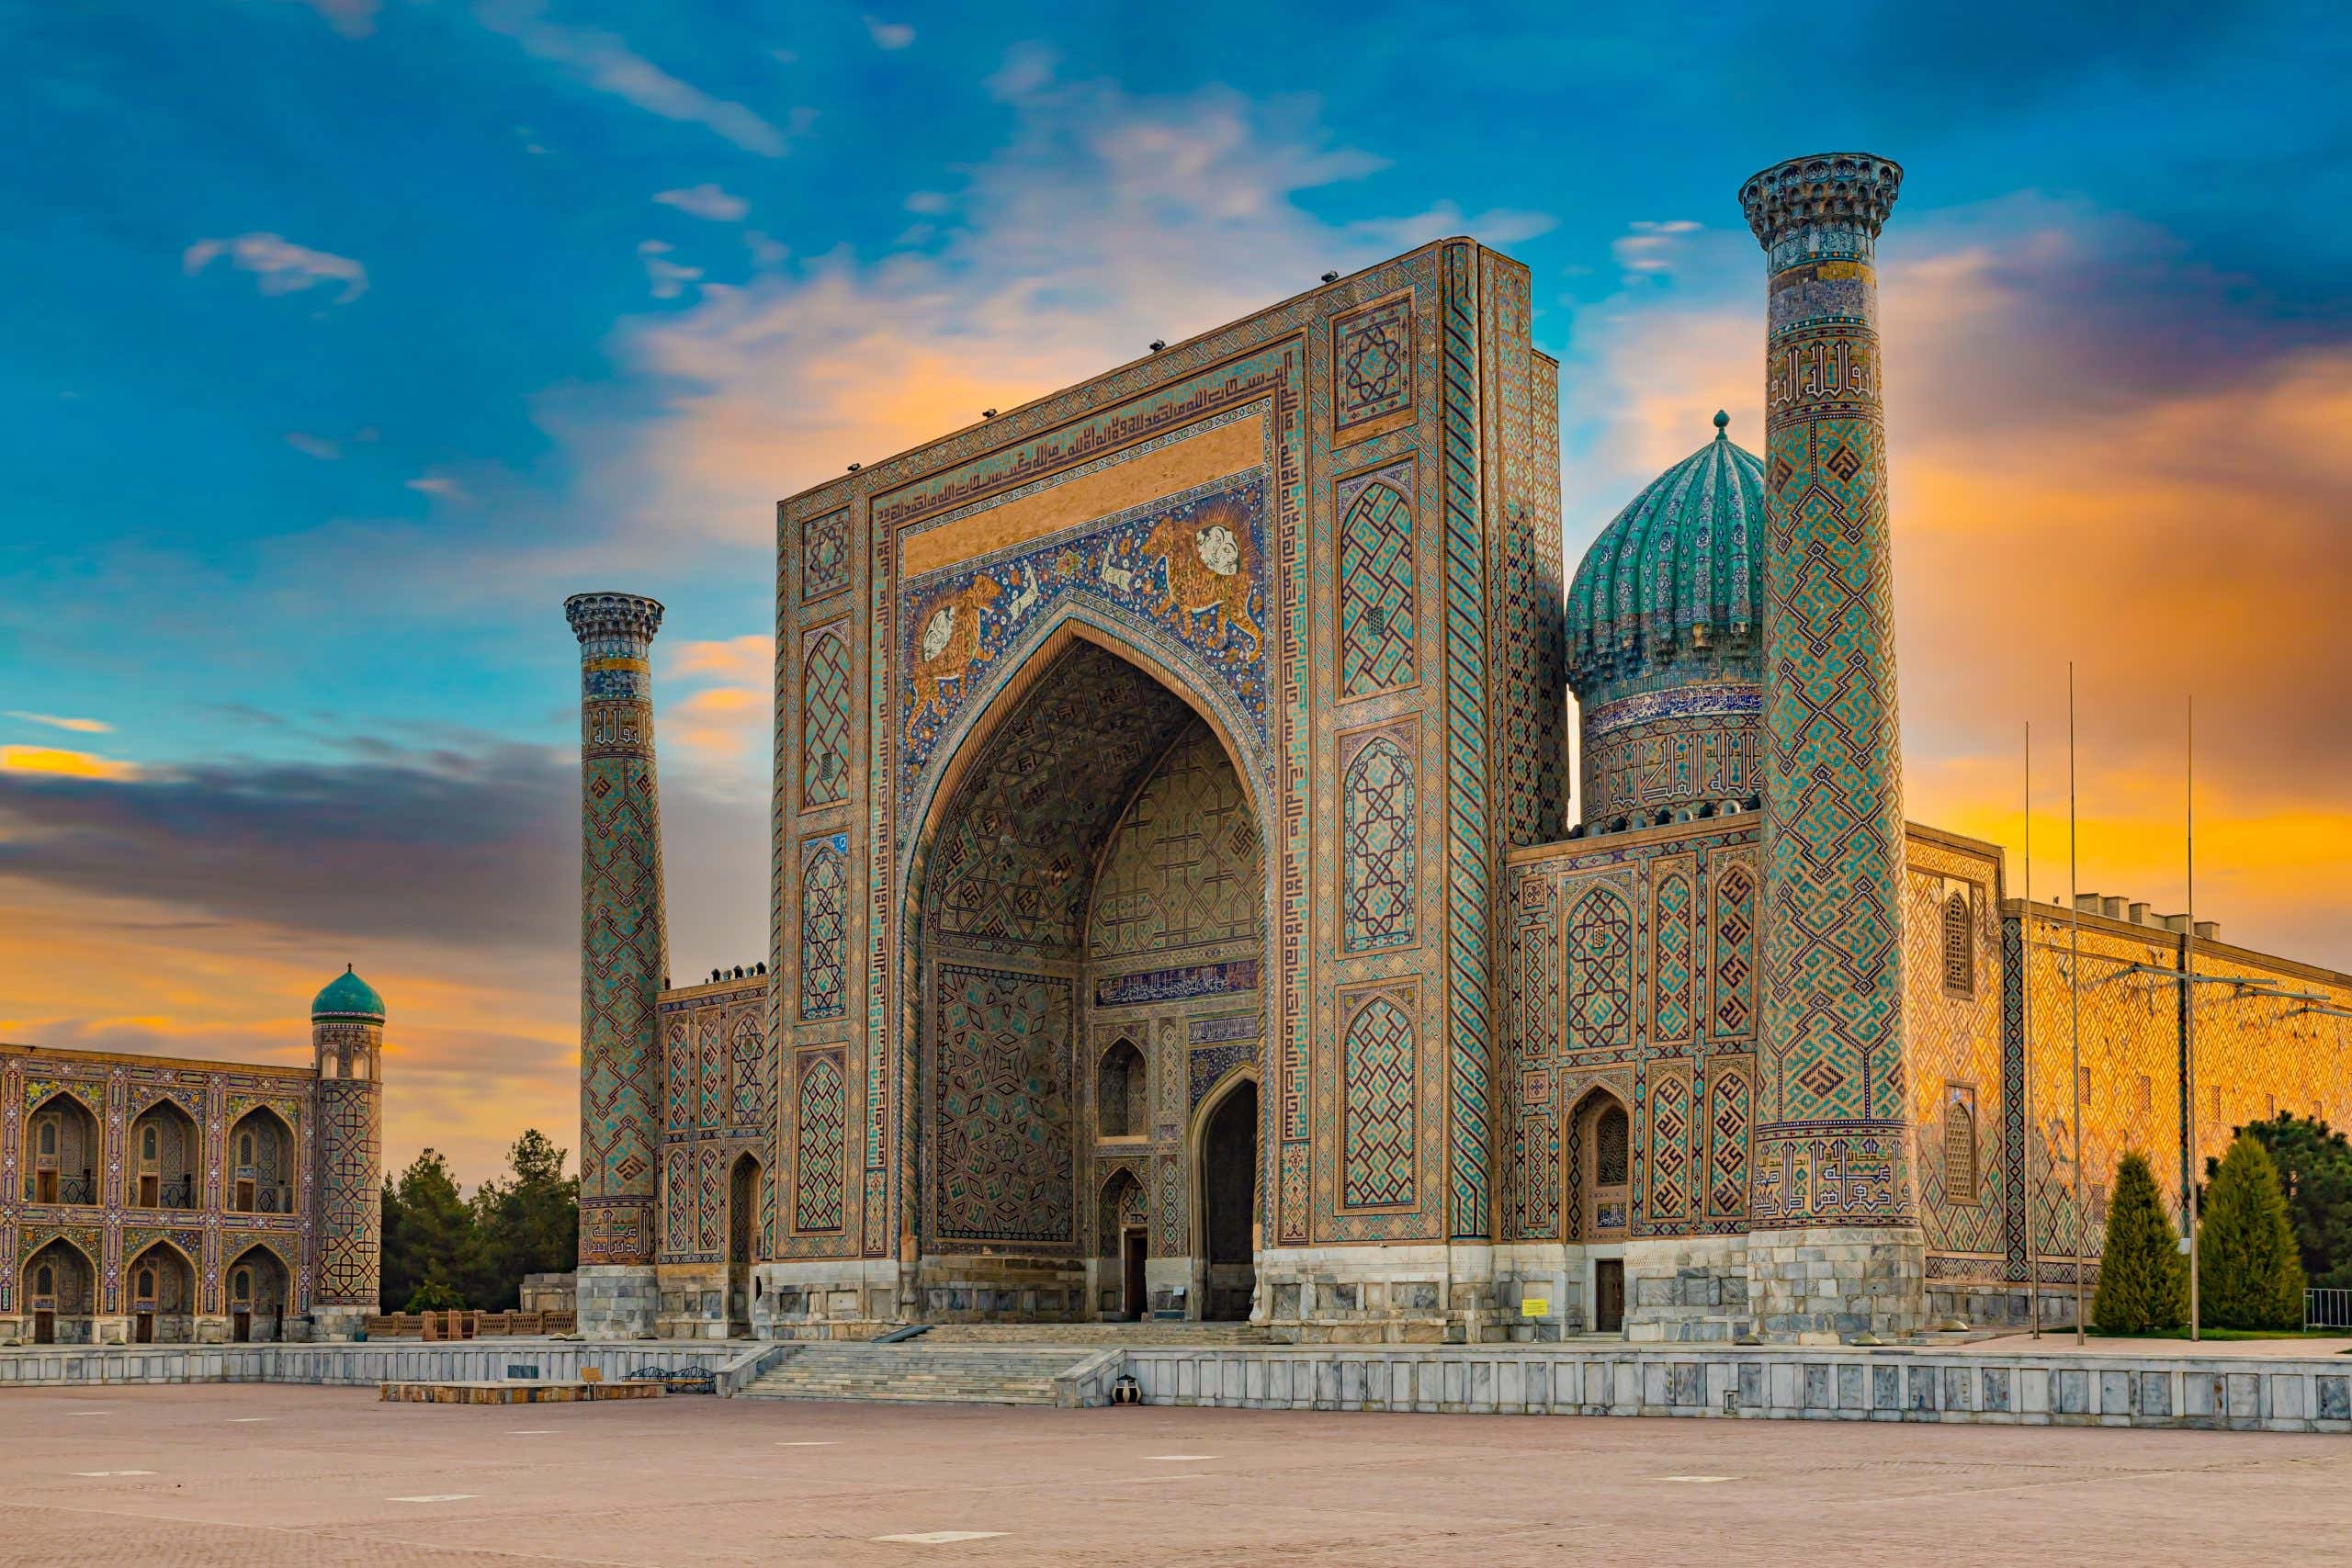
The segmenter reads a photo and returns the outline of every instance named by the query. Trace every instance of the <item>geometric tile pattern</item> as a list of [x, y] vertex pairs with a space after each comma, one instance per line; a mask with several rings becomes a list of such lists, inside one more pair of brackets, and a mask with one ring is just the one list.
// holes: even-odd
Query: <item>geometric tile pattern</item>
[[1766, 733], [1769, 761], [1764, 795], [1764, 935], [1759, 1148], [1752, 1221], [1758, 1228], [1912, 1221], [1916, 1214], [1903, 1044], [1903, 814], [1875, 275], [1875, 237], [1900, 178], [1892, 165], [1869, 160], [1808, 177], [1851, 192], [1860, 214], [1825, 219], [1810, 191], [1792, 188], [1785, 166], [1751, 182], [1742, 194], [1770, 270], [1766, 440]]
[[1342, 1045], [1344, 1096], [1342, 1203], [1349, 1208], [1411, 1206], [1415, 1194], [1414, 1032], [1408, 1016], [1385, 995], [1374, 995], [1357, 1010], [1347, 1027]]
[[1383, 733], [1363, 743], [1345, 766], [1341, 785], [1343, 928], [1343, 950], [1357, 953], [1410, 944], [1415, 939], [1418, 859], [1416, 852], [1417, 794], [1415, 764], [1396, 740]]
[[1623, 897], [1611, 888], [1598, 886], [1587, 891], [1575, 906], [1566, 928], [1566, 1010], [1568, 1046], [1571, 1052], [1622, 1048], [1631, 1041], [1632, 920]]
[[799, 1014], [805, 1020], [838, 1018], [845, 1011], [846, 832], [811, 838], [804, 842], [801, 882], [802, 900], [799, 949]]
[[320, 1138], [319, 1168], [318, 1278], [311, 1300], [322, 1304], [377, 1307], [379, 1303], [381, 1202], [381, 1086], [372, 1076], [367, 1081], [322, 1077], [318, 1086]]
[[801, 740], [802, 803], [805, 808], [835, 804], [846, 798], [848, 758], [846, 750], [849, 727], [849, 653], [842, 627], [836, 624], [812, 633], [806, 643], [802, 665]]
[[1691, 1064], [1687, 1060], [1655, 1062], [1646, 1089], [1649, 1165], [1645, 1212], [1653, 1222], [1678, 1223], [1690, 1218], [1692, 1168], [1691, 1148]]
[[1238, 940], [1256, 935], [1263, 922], [1264, 883], [1261, 852], [1249, 800], [1220, 741], [1207, 725], [1197, 722], [1159, 766], [1128, 809], [1096, 874], [1089, 919], [1088, 955], [1099, 961]]
[[1749, 1035], [1755, 1025], [1753, 989], [1757, 914], [1755, 877], [1746, 866], [1735, 863], [1719, 872], [1714, 878], [1713, 964], [1713, 1029], [1719, 1035]]
[[1409, 409], [1412, 402], [1414, 372], [1412, 300], [1409, 295], [1395, 298], [1336, 320], [1333, 326], [1333, 414], [1335, 430], [1339, 432]]
[[1418, 605], [1412, 508], [1404, 492], [1411, 472], [1408, 466], [1369, 479], [1351, 481], [1342, 491], [1343, 513], [1339, 539], [1339, 693], [1344, 700], [1409, 685], [1416, 678], [1414, 649]]
[[939, 970], [929, 1151], [935, 1177], [928, 1185], [936, 1213], [933, 1233], [943, 1240], [1069, 1247], [1077, 1243], [1073, 1183], [1074, 1116], [1070, 1080], [1070, 983], [1065, 979], [944, 965]]
[[1745, 1060], [1718, 1056], [1710, 1060], [1709, 1111], [1705, 1131], [1708, 1151], [1708, 1217], [1744, 1221], [1748, 1212], [1748, 1179], [1753, 1117], [1753, 1090]]
[[1661, 1044], [1689, 1040], [1693, 1020], [1692, 916], [1693, 897], [1689, 877], [1678, 872], [1668, 874], [1659, 881], [1654, 897], [1655, 996], [1653, 1039]]
[[802, 599], [805, 604], [822, 599], [849, 586], [851, 567], [850, 514], [844, 508], [808, 520], [802, 525], [801, 567]]
[[800, 1232], [838, 1231], [843, 1224], [844, 1171], [846, 1159], [845, 1089], [840, 1056], [831, 1053], [806, 1053], [801, 1058], [797, 1093], [794, 1226]]

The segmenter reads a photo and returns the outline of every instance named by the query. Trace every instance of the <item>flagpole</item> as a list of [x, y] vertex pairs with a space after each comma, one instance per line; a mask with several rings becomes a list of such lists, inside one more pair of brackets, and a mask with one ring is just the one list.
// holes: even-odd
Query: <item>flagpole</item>
[[2023, 1153], [2022, 1189], [2028, 1287], [2032, 1337], [2038, 1339], [2041, 1333], [2038, 1258], [2033, 1223], [2033, 1179], [2031, 1151], [2036, 1135], [2032, 1107], [2034, 1063], [2031, 1049], [2032, 1003], [2030, 986], [2034, 949], [2032, 887], [2030, 720], [2024, 724], [2024, 820], [2023, 906], [2020, 950], [2020, 1055], [2023, 1065], [2021, 1122], [2027, 1132]]
[[2073, 1175], [2072, 1181], [2075, 1325], [2077, 1346], [2086, 1343], [2083, 1278], [2086, 1242], [2083, 1205], [2082, 1126], [2084, 1111], [2080, 1043], [2080, 901], [2078, 877], [2075, 672], [2070, 660], [2068, 674], [2068, 724], [2070, 926], [2071, 1058], [2073, 1090]]
[[2193, 1343], [2200, 1340], [2200, 1274], [2197, 1243], [2199, 1207], [2197, 1190], [2198, 1157], [2198, 1118], [2196, 1101], [2195, 1008], [2194, 801], [2194, 736], [2193, 698], [2188, 697], [2187, 726], [2185, 839], [2187, 881], [2187, 915], [2182, 947], [2183, 984], [2182, 1021], [2185, 1125], [2188, 1146], [2187, 1234], [2188, 1245], [2189, 1338]]

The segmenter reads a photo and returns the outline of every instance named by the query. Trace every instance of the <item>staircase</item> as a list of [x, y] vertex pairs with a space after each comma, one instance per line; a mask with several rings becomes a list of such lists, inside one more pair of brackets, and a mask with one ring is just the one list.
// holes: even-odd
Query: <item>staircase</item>
[[1148, 1322], [1134, 1324], [955, 1324], [935, 1325], [917, 1338], [888, 1345], [854, 1341], [812, 1341], [796, 1349], [741, 1392], [750, 1398], [1023, 1404], [1053, 1404], [1055, 1376], [1101, 1350], [1124, 1346], [1245, 1346], [1269, 1343], [1265, 1329], [1245, 1323]]

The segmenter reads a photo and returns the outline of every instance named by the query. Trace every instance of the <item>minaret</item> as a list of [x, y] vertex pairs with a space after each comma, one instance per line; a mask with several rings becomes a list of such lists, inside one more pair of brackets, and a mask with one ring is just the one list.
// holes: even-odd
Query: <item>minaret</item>
[[1739, 199], [1768, 259], [1766, 497], [1763, 1032], [1750, 1240], [1751, 1298], [1764, 1336], [1814, 1341], [1916, 1329], [1923, 1317], [1923, 1248], [1909, 1166], [1900, 887], [1905, 845], [1874, 243], [1897, 196], [1901, 167], [1871, 154], [1828, 153], [1779, 163], [1744, 183]]
[[656, 1027], [656, 999], [666, 971], [666, 938], [649, 655], [663, 607], [650, 597], [590, 592], [567, 599], [565, 611], [582, 650], [582, 1113], [578, 1327], [587, 1337], [632, 1337], [653, 1332], [657, 1303], [655, 1221], [662, 1070]]
[[368, 1316], [379, 1312], [382, 1169], [381, 1069], [385, 1011], [381, 997], [348, 966], [314, 998], [311, 1015], [317, 1088], [317, 1131], [314, 1174], [316, 1269], [310, 1307], [314, 1339], [352, 1339]]

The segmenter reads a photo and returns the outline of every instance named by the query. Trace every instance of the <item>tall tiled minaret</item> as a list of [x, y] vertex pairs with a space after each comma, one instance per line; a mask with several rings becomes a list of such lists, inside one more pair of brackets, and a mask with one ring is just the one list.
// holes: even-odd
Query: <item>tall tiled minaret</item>
[[381, 997], [348, 966], [315, 997], [312, 1010], [314, 1060], [318, 1079], [318, 1122], [313, 1184], [318, 1209], [315, 1287], [310, 1302], [313, 1337], [329, 1340], [353, 1339], [368, 1316], [379, 1312], [382, 1154], [380, 1077], [386, 1010]]
[[582, 1115], [578, 1326], [586, 1337], [628, 1337], [653, 1332], [658, 1297], [655, 1280], [655, 1215], [662, 1086], [655, 1005], [666, 969], [666, 940], [649, 652], [664, 608], [650, 597], [590, 592], [567, 599], [565, 611], [582, 650]]
[[1827, 153], [1779, 163], [1744, 183], [1739, 199], [1769, 260], [1767, 365], [1763, 1033], [1750, 1249], [1752, 1297], [1764, 1335], [1815, 1339], [1917, 1328], [1923, 1313], [1923, 1253], [1909, 1165], [1900, 895], [1904, 826], [1874, 243], [1898, 194], [1900, 166], [1868, 153]]

